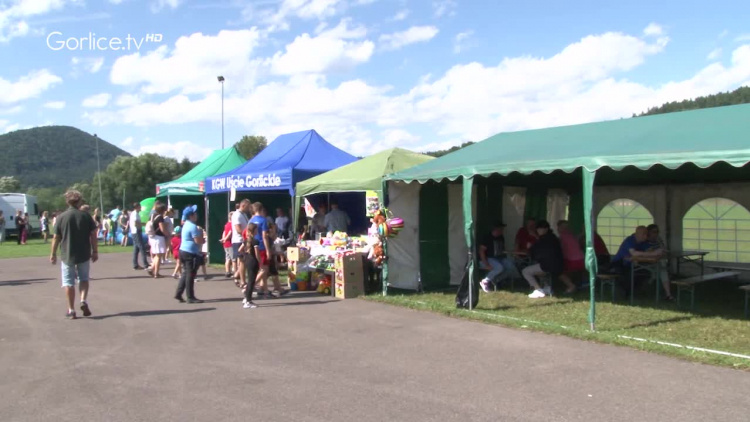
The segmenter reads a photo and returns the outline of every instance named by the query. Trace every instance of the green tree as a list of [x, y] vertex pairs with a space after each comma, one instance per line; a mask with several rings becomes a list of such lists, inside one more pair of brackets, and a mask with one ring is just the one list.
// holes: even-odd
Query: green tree
[[731, 92], [728, 92], [699, 97], [689, 100], [676, 101], [663, 104], [662, 106], [649, 108], [649, 111], [639, 114], [634, 114], [633, 117], [668, 113], [681, 111], [716, 107], [750, 103], [750, 87], [741, 87]]
[[38, 206], [40, 211], [48, 211], [52, 212], [54, 211], [63, 210], [67, 208], [63, 194], [64, 194], [64, 190], [59, 188], [29, 188], [28, 193], [36, 197]]
[[247, 160], [251, 159], [261, 152], [261, 151], [267, 147], [268, 142], [265, 136], [260, 136], [254, 135], [252, 136], [246, 135], [241, 138], [241, 140], [235, 144], [235, 148], [237, 148], [238, 152]]
[[21, 192], [21, 184], [19, 180], [13, 176], [4, 176], [0, 178], [0, 192]]
[[[173, 158], [163, 157], [156, 154], [149, 153], [133, 157], [117, 157], [101, 174], [102, 194], [104, 209], [110, 208], [122, 203], [124, 196], [126, 205], [133, 202], [139, 202], [145, 198], [154, 197], [156, 184], [173, 180], [191, 169], [195, 164], [185, 160], [179, 162]], [[98, 179], [96, 174], [90, 186], [91, 196], [86, 197], [87, 202], [95, 206], [99, 205]]]

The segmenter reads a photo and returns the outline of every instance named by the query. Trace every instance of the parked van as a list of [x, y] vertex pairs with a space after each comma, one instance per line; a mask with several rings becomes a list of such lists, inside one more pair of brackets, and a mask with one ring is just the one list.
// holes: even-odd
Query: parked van
[[15, 222], [18, 209], [23, 213], [28, 213], [31, 226], [30, 236], [41, 233], [40, 217], [36, 197], [21, 193], [0, 193], [0, 208], [3, 212], [6, 222], [5, 231], [6, 229], [6, 237], [10, 235], [17, 235], [17, 228]]

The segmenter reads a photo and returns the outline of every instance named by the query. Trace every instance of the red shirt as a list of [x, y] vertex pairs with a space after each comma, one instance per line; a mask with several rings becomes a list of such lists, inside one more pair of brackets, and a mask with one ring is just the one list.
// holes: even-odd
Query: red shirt
[[181, 236], [177, 235], [171, 238], [171, 244], [173, 256], [178, 259], [180, 254], [179, 252], [181, 244]]
[[609, 252], [604, 241], [598, 233], [595, 233], [594, 240], [594, 244], [595, 254], [598, 256], [608, 256]]
[[516, 245], [519, 251], [528, 251], [529, 247], [533, 245], [538, 239], [538, 236], [531, 234], [524, 226], [518, 230], [515, 240], [516, 241]]
[[227, 248], [232, 247], [231, 236], [232, 229], [232, 225], [230, 221], [225, 224], [223, 235], [222, 237], [226, 237], [228, 240], [225, 242], [223, 242], [223, 247]]

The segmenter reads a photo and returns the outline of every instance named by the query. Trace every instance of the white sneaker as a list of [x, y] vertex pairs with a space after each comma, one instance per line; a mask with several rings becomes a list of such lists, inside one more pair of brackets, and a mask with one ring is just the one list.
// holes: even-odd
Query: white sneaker
[[553, 295], [551, 286], [548, 285], [543, 288], [543, 291], [546, 295], [551, 296]]
[[544, 292], [542, 290], [538, 290], [538, 289], [536, 290], [527, 296], [530, 298], [534, 299], [538, 298], [542, 298], [546, 296]]
[[256, 307], [258, 306], [251, 302], [245, 302], [243, 306], [244, 309], [253, 309], [258, 308]]
[[489, 293], [491, 291], [490, 288], [490, 281], [486, 279], [483, 279], [480, 283], [480, 285], [482, 289], [485, 293]]
[[247, 302], [248, 303], [247, 299], [245, 298], [243, 298], [242, 303], [244, 306]]

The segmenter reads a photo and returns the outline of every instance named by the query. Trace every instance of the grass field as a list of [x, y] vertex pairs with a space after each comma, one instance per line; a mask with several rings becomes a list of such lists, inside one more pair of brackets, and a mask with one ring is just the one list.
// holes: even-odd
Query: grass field
[[[9, 242], [6, 238], [6, 242], [0, 245], [0, 259], [11, 258], [38, 257], [49, 256], [50, 253], [51, 243], [44, 243], [42, 239], [35, 238], [28, 241], [26, 245], [18, 245], [15, 238], [11, 238]], [[99, 253], [121, 253], [128, 252], [132, 253], [132, 246], [123, 248], [119, 246], [105, 246], [100, 243], [99, 248]]]
[[750, 359], [739, 358], [668, 346], [624, 338], [625, 336], [723, 351], [750, 356], [750, 320], [743, 318], [743, 294], [734, 283], [727, 282], [698, 287], [695, 312], [679, 308], [676, 303], [661, 303], [656, 307], [652, 290], [637, 301], [635, 306], [629, 306], [624, 302], [597, 302], [596, 333], [591, 333], [587, 319], [589, 304], [587, 292], [582, 292], [570, 297], [559, 297], [531, 300], [526, 296], [528, 292], [514, 292], [503, 290], [486, 294], [481, 291], [479, 303], [475, 311], [459, 310], [455, 308], [455, 292], [419, 294], [371, 295], [367, 299], [451, 316], [476, 320], [488, 323], [564, 335], [585, 340], [629, 346], [639, 349], [701, 362], [750, 370]]

